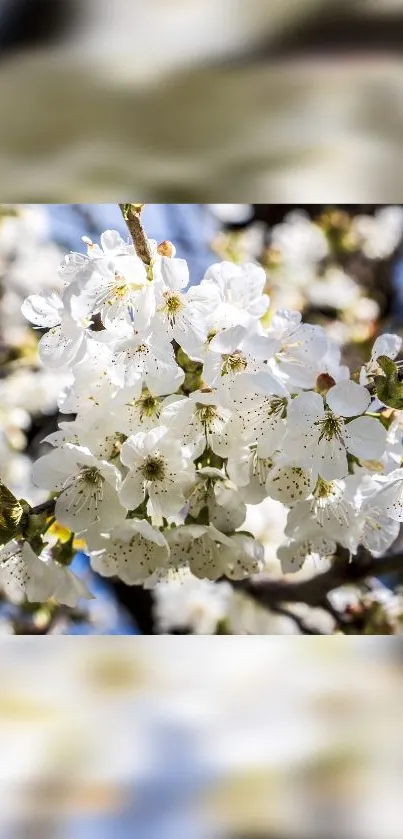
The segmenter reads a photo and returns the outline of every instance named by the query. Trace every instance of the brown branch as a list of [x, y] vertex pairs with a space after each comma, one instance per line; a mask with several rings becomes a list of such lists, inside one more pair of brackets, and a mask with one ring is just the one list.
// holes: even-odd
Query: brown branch
[[144, 205], [140, 204], [119, 204], [119, 206], [133, 241], [136, 252], [145, 265], [149, 266], [151, 262], [152, 256], [147, 236], [144, 230], [141, 220], [141, 212]]
[[270, 608], [280, 603], [304, 603], [313, 607], [321, 607], [328, 610], [327, 596], [329, 592], [344, 585], [358, 583], [370, 576], [380, 577], [389, 574], [403, 572], [403, 553], [398, 553], [387, 555], [379, 559], [374, 558], [364, 549], [360, 549], [355, 557], [350, 561], [348, 552], [344, 548], [339, 548], [332, 566], [326, 571], [311, 578], [299, 581], [285, 580], [273, 580], [263, 576], [236, 583], [235, 587], [242, 590], [263, 606]]
[[318, 629], [312, 626], [308, 625], [302, 617], [296, 613], [289, 609], [279, 604], [271, 604], [270, 611], [290, 619], [295, 623], [301, 634], [308, 635], [322, 635], [323, 633]]
[[35, 507], [30, 509], [29, 514], [32, 515], [39, 515], [45, 512], [53, 513], [55, 509], [56, 499], [50, 499]]

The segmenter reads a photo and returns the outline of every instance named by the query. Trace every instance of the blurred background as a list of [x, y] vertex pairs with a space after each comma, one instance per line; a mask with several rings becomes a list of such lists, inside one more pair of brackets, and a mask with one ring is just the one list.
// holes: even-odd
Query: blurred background
[[191, 0], [34, 0], [0, 0], [0, 91], [2, 115], [0, 131], [0, 172], [4, 199], [26, 201], [116, 200], [133, 195], [153, 201], [269, 200], [274, 202], [305, 201], [362, 201], [399, 201], [402, 187], [401, 140], [403, 117], [402, 74], [403, 0]]
[[318, 639], [202, 638], [157, 638], [82, 640], [79, 644], [62, 638], [45, 645], [34, 639], [1, 639], [0, 733], [2, 745], [0, 797], [0, 839], [190, 839], [397, 839], [402, 834], [402, 737], [399, 722], [402, 682], [402, 650], [400, 642], [371, 642], [367, 639], [322, 641]]
[[[146, 204], [141, 218], [149, 238], [174, 241], [179, 255], [188, 259], [192, 284], [199, 284], [208, 266], [225, 258], [236, 263], [252, 261], [264, 267], [271, 311], [284, 307], [302, 312], [304, 321], [321, 324], [338, 344], [342, 359], [354, 371], [367, 361], [374, 338], [388, 330], [403, 335], [403, 205]], [[213, 583], [193, 577], [169, 580], [152, 590], [126, 585], [116, 579], [103, 579], [92, 571], [78, 539], [72, 569], [81, 576], [95, 598], [70, 609], [51, 601], [45, 604], [14, 603], [0, 590], [0, 633], [13, 635], [256, 634], [401, 634], [403, 630], [403, 574], [391, 581], [366, 580], [362, 585], [332, 591], [327, 611], [293, 603], [285, 610], [263, 609], [245, 593], [234, 589], [229, 582]], [[57, 399], [67, 374], [40, 366], [37, 345], [42, 331], [32, 328], [21, 314], [21, 304], [28, 294], [59, 288], [58, 268], [66, 251], [86, 251], [82, 235], [97, 241], [104, 229], [117, 228], [125, 238], [128, 234], [117, 204], [4, 204], [0, 206], [0, 478], [18, 498], [24, 498], [32, 505], [46, 501], [48, 494], [34, 486], [31, 479], [32, 461], [48, 450], [42, 441], [66, 415], [59, 414]], [[276, 500], [269, 499], [248, 508], [245, 528], [264, 544], [266, 572], [276, 580], [283, 575], [276, 551], [285, 539], [286, 508]], [[71, 535], [55, 525], [48, 532], [60, 549]], [[308, 562], [293, 578], [313, 575], [318, 570]], [[402, 536], [392, 550], [402, 550]]]

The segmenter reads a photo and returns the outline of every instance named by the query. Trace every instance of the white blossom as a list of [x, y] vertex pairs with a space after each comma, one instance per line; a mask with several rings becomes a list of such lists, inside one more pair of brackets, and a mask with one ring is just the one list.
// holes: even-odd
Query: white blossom
[[105, 527], [112, 526], [116, 521], [125, 517], [124, 510], [119, 502], [118, 493], [121, 483], [121, 475], [116, 467], [104, 460], [98, 460], [87, 448], [69, 443], [38, 459], [34, 465], [33, 478], [38, 486], [60, 493], [56, 501], [55, 512], [57, 520], [66, 527], [77, 533], [83, 532], [91, 525], [102, 520]]
[[330, 389], [327, 395], [328, 409], [325, 408], [322, 396], [313, 392], [304, 393], [296, 397], [289, 406], [287, 436], [284, 446], [288, 458], [294, 458], [301, 465], [308, 466], [325, 480], [331, 480], [345, 477], [348, 473], [348, 453], [360, 458], [377, 459], [383, 455], [386, 442], [386, 432], [382, 425], [374, 418], [360, 415], [354, 419], [349, 418], [363, 413], [371, 400], [367, 390], [351, 381], [341, 382]]
[[170, 516], [179, 512], [186, 502], [186, 494], [190, 489], [194, 480], [195, 470], [193, 463], [185, 448], [177, 441], [173, 441], [167, 433], [167, 427], [161, 426], [148, 432], [139, 432], [133, 435], [121, 446], [121, 461], [129, 470], [123, 482], [120, 492], [121, 503], [129, 510], [135, 510], [147, 496], [153, 515]]

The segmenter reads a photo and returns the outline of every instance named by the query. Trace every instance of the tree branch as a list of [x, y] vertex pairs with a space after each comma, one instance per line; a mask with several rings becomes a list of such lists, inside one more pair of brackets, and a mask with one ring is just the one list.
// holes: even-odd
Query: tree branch
[[242, 590], [263, 606], [270, 608], [280, 603], [294, 603], [301, 602], [314, 607], [321, 607], [329, 610], [327, 596], [329, 592], [344, 585], [357, 583], [370, 576], [379, 577], [394, 573], [403, 573], [403, 553], [398, 553], [387, 555], [379, 559], [372, 557], [366, 549], [360, 548], [356, 556], [351, 561], [348, 552], [343, 548], [339, 548], [331, 568], [324, 572], [306, 580], [297, 581], [283, 580], [273, 580], [263, 576], [248, 580], [234, 583], [235, 587]]
[[294, 622], [302, 634], [307, 635], [322, 635], [323, 633], [318, 629], [312, 626], [310, 626], [305, 622], [303, 618], [291, 610], [279, 604], [271, 604], [270, 611], [280, 615], [288, 618]]
[[39, 515], [45, 512], [53, 513], [55, 509], [56, 499], [54, 498], [46, 501], [30, 510], [30, 515]]

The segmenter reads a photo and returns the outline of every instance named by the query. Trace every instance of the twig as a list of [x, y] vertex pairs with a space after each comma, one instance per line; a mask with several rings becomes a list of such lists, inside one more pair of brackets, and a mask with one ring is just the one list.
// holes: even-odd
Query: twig
[[129, 231], [132, 237], [136, 252], [145, 265], [149, 266], [151, 262], [152, 256], [147, 236], [144, 230], [141, 220], [141, 212], [144, 204], [119, 204], [120, 209]]
[[323, 635], [324, 633], [314, 627], [309, 626], [301, 617], [290, 609], [288, 609], [284, 606], [277, 604], [272, 604], [270, 607], [270, 611], [278, 614], [288, 618], [294, 621], [296, 625], [302, 634], [307, 635]]

